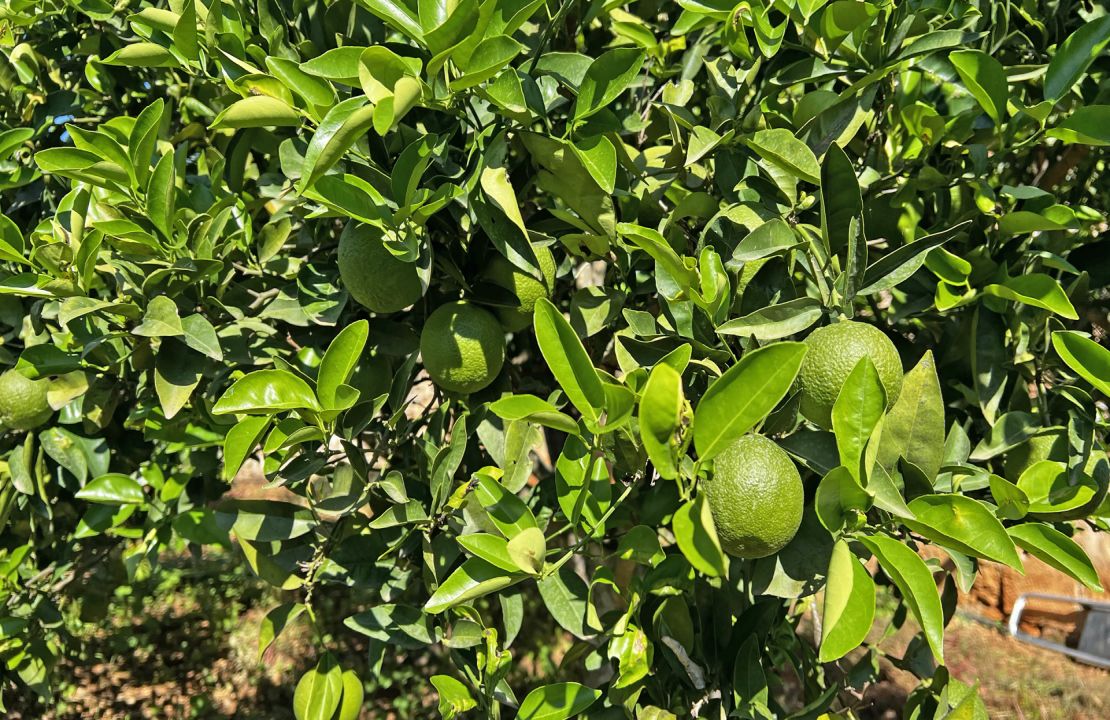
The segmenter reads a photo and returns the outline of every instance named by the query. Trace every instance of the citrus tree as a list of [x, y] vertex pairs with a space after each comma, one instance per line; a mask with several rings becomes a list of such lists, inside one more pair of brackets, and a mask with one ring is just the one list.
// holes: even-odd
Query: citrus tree
[[[1108, 528], [1106, 432], [1110, 353], [1104, 346], [1110, 285], [1105, 215], [1110, 188], [1102, 147], [1110, 143], [1110, 18], [1098, 4], [1058, 0], [805, 0], [586, 2], [531, 0], [6, 0], [0, 4], [0, 424], [0, 689], [9, 706], [51, 697], [52, 666], [69, 651], [62, 617], [73, 607], [92, 618], [116, 588], [152, 574], [171, 549], [227, 546], [285, 598], [262, 623], [262, 649], [290, 625], [337, 623], [369, 645], [363, 663], [340, 662], [334, 632], [323, 632], [294, 697], [297, 718], [353, 718], [397, 652], [436, 669], [421, 691], [445, 718], [853, 717], [862, 690], [877, 677], [882, 635], [908, 624], [918, 637], [895, 663], [922, 678], [905, 707], [906, 718], [986, 717], [973, 688], [945, 671], [943, 629], [985, 560], [1017, 569], [1033, 557], [1095, 589], [1100, 580], [1073, 533]], [[220, 500], [244, 464], [256, 464], [285, 499]], [[322, 618], [320, 599], [340, 594], [358, 611], [345, 618]], [[549, 659], [543, 677], [518, 670], [524, 652]]]

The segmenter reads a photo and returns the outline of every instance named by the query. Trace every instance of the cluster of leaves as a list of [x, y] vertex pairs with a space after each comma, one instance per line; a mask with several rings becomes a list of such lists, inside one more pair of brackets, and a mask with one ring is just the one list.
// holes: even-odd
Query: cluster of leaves
[[[1110, 283], [1104, 214], [1110, 186], [1100, 147], [1110, 144], [1110, 15], [1072, 0], [905, 1], [808, 0], [584, 2], [532, 0], [120, 0], [5, 0], [0, 6], [0, 363], [49, 382], [53, 418], [44, 428], [0, 437], [0, 692], [50, 694], [50, 668], [65, 649], [60, 607], [102, 601], [108, 589], [151, 573], [171, 543], [235, 545], [259, 577], [290, 593], [265, 621], [262, 648], [292, 622], [316, 623], [314, 592], [346, 591], [366, 608], [344, 622], [372, 642], [367, 667], [340, 667], [321, 635], [319, 660], [295, 689], [298, 718], [356, 717], [364, 685], [393, 647], [447, 654], [456, 671], [431, 677], [443, 717], [636, 718], [852, 715], [852, 693], [877, 677], [879, 650], [869, 643], [878, 583], [901, 598], [894, 623], [917, 622], [921, 637], [897, 663], [922, 677], [905, 717], [986, 717], [974, 692], [943, 669], [943, 628], [983, 559], [1021, 568], [1024, 552], [1095, 588], [1099, 577], [1071, 536], [1078, 525], [1107, 530], [1105, 439], [1110, 352], [1103, 347]], [[515, 303], [482, 273], [496, 256], [539, 278], [539, 247], [549, 247], [559, 264], [554, 294], [536, 305], [534, 325], [509, 336], [509, 362], [492, 386], [466, 397], [436, 391], [423, 372], [416, 339], [427, 314], [458, 297], [493, 309]], [[776, 440], [803, 469], [807, 506], [798, 536], [775, 557], [744, 561], [722, 553], [703, 491], [715, 454], [753, 429]], [[840, 390], [830, 433], [800, 421], [793, 386], [809, 331], [840, 316], [875, 324], [891, 336], [910, 371], [891, 408], [871, 363], [861, 360]], [[335, 265], [339, 232], [350, 222], [378, 226], [397, 259], [420, 264], [427, 292], [409, 311], [377, 316], [349, 301]], [[526, 688], [506, 683], [524, 616], [547, 612], [573, 639], [554, 683]], [[287, 500], [219, 500], [251, 457]], [[1008, 455], [1045, 432], [1065, 437], [1067, 455], [1007, 474]], [[820, 597], [817, 638], [798, 629]], [[939, 546], [952, 563], [922, 559], [919, 544]]]

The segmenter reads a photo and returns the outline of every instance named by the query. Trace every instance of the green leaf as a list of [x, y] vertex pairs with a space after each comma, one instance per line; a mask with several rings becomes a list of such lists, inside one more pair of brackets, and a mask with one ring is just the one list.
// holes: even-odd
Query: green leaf
[[474, 492], [477, 499], [486, 510], [490, 519], [501, 533], [510, 539], [524, 530], [537, 527], [537, 522], [532, 512], [521, 499], [507, 490], [488, 473], [480, 472], [475, 475], [477, 482]]
[[718, 326], [716, 330], [719, 334], [752, 337], [761, 342], [767, 342], [784, 338], [807, 329], [820, 319], [824, 309], [819, 301], [813, 298], [803, 297], [777, 304], [769, 305], [742, 317], [730, 320]]
[[[477, 702], [472, 696], [468, 687], [455, 678], [445, 675], [432, 675], [431, 682], [439, 694], [438, 709], [444, 720], [453, 720], [460, 714], [477, 707]], [[372, 0], [377, 3], [383, 0]], [[360, 0], [361, 3], [368, 0]]]
[[298, 191], [302, 192], [311, 187], [332, 167], [339, 161], [359, 138], [365, 135], [366, 131], [372, 127], [374, 119], [374, 106], [368, 105], [365, 97], [357, 96], [343, 101], [331, 107], [318, 126], [305, 153], [300, 180], [297, 186]]
[[903, 523], [915, 532], [938, 543], [969, 555], [1007, 564], [1020, 572], [1024, 572], [1020, 558], [1001, 523], [989, 509], [977, 500], [956, 494], [935, 494], [920, 496], [909, 502], [908, 506], [916, 516], [915, 520], [903, 519]]
[[816, 513], [822, 525], [832, 533], [839, 532], [850, 518], [852, 511], [864, 513], [872, 506], [872, 497], [846, 467], [838, 466], [827, 473], [821, 480], [817, 488], [814, 503]]
[[330, 49], [300, 64], [300, 69], [305, 73], [319, 77], [357, 87], [359, 83], [359, 73], [360, 57], [366, 48], [361, 46], [342, 46]]
[[272, 369], [255, 371], [237, 380], [220, 398], [213, 407], [212, 412], [217, 415], [224, 414], [271, 414], [278, 411], [303, 409], [319, 411], [321, 407], [312, 390], [304, 380], [288, 371]]
[[344, 620], [344, 626], [376, 640], [407, 649], [423, 648], [436, 642], [436, 633], [432, 619], [418, 608], [408, 605], [386, 603], [373, 606], [366, 611], [350, 616]]
[[972, 345], [971, 363], [974, 376], [976, 394], [980, 407], [987, 422], [993, 425], [998, 420], [998, 413], [1009, 376], [1005, 365], [1012, 359], [1005, 340], [1005, 327], [1000, 316], [981, 304], [975, 310], [973, 318], [971, 339]]
[[1014, 520], [1023, 518], [1028, 512], [1030, 504], [1029, 499], [1025, 492], [1015, 484], [995, 474], [990, 473], [988, 479], [991, 495], [998, 507], [997, 514], [1001, 519]]
[[578, 716], [593, 704], [602, 695], [601, 691], [591, 689], [573, 681], [542, 686], [531, 691], [521, 703], [517, 716], [518, 720], [565, 720]]
[[[828, 149], [821, 167], [821, 187], [822, 233], [828, 248], [832, 253], [837, 253], [850, 246], [854, 236], [852, 221], [856, 220], [858, 225], [863, 211], [863, 204], [857, 177], [851, 162], [839, 145], [834, 143]], [[864, 268], [861, 262], [858, 272], [862, 275]], [[862, 233], [861, 227], [855, 229]], [[849, 262], [852, 255], [849, 250]]]
[[845, 541], [840, 539], [835, 545], [832, 552], [826, 583], [822, 615], [819, 661], [823, 663], [835, 661], [862, 644], [871, 628], [875, 611], [875, 586], [873, 580], [859, 560], [854, 557]]
[[262, 415], [251, 417], [246, 417], [229, 430], [224, 439], [222, 473], [225, 480], [229, 481], [233, 479], [248, 456], [253, 452], [266, 429], [268, 428], [271, 419], [269, 415]]
[[740, 361], [727, 371], [711, 385], [698, 404], [694, 417], [694, 440], [700, 458], [703, 462], [715, 456], [765, 418], [788, 392], [799, 370], [807, 348], [804, 344], [795, 342], [780, 342], [744, 354]]
[[798, 237], [787, 223], [779, 218], [773, 218], [755, 228], [739, 242], [733, 252], [730, 262], [730, 268], [733, 264], [748, 262], [784, 252], [802, 244]]
[[329, 345], [320, 364], [317, 379], [317, 391], [321, 405], [327, 410], [336, 407], [336, 393], [340, 386], [348, 383], [360, 359], [369, 334], [369, 323], [364, 319], [350, 324], [337, 334]]
[[164, 112], [164, 101], [159, 98], [142, 110], [137, 117], [129, 135], [128, 148], [135, 174], [135, 180], [138, 185], [145, 185], [150, 173], [151, 160], [156, 144]]
[[472, 555], [509, 572], [516, 572], [522, 570], [510, 555], [508, 548], [508, 541], [502, 536], [489, 533], [470, 533], [456, 537], [456, 540], [461, 547]]
[[201, 368], [198, 364], [196, 356], [184, 350], [177, 342], [166, 340], [158, 353], [155, 364], [155, 388], [166, 419], [172, 419], [187, 404], [193, 392], [201, 380]]
[[982, 291], [986, 294], [1048, 310], [1067, 319], [1076, 320], [1078, 315], [1066, 293], [1057, 281], [1049, 275], [1041, 273], [1029, 273], [1008, 279], [1004, 283], [987, 285]]
[[865, 273], [863, 283], [864, 287], [857, 292], [861, 295], [867, 295], [894, 287], [912, 275], [925, 261], [927, 256], [934, 248], [939, 247], [958, 235], [969, 230], [971, 226], [971, 221], [964, 221], [951, 228], [923, 237], [901, 246], [869, 265]]
[[283, 101], [266, 95], [257, 95], [241, 99], [232, 104], [219, 113], [209, 127], [213, 129], [231, 128], [235, 129], [269, 127], [295, 127], [301, 125], [301, 116], [296, 110]]
[[545, 607], [559, 625], [576, 637], [585, 639], [596, 633], [587, 625], [589, 589], [585, 582], [574, 571], [569, 565], [564, 564], [558, 571], [541, 578], [536, 583]]
[[266, 651], [278, 636], [305, 611], [306, 607], [300, 603], [284, 603], [271, 609], [263, 619], [260, 628], [257, 661], [262, 662]]
[[542, 530], [537, 527], [527, 527], [516, 534], [507, 542], [507, 553], [518, 569], [533, 575], [538, 575], [543, 568], [546, 554], [546, 541]]
[[138, 481], [126, 475], [118, 473], [109, 473], [98, 477], [87, 484], [74, 495], [79, 499], [99, 504], [114, 505], [142, 505], [145, 499], [142, 488]]
[[680, 428], [685, 402], [680, 374], [669, 365], [660, 363], [653, 368], [643, 389], [640, 400], [638, 417], [641, 440], [650, 460], [660, 476], [665, 479], [676, 479], [678, 472], [675, 432]]
[[605, 392], [600, 378], [581, 342], [568, 322], [553, 304], [545, 298], [540, 298], [535, 305], [534, 318], [536, 340], [545, 360], [561, 387], [589, 425], [594, 426], [599, 424], [606, 402]]
[[397, 0], [357, 0], [358, 4], [368, 10], [373, 14], [412, 39], [420, 42], [423, 37], [423, 30], [418, 20], [406, 4]]
[[1068, 537], [1049, 525], [1040, 523], [1026, 523], [1010, 527], [1007, 531], [1014, 542], [1035, 557], [1056, 569], [1066, 574], [1095, 591], [1099, 592], [1103, 590], [1097, 571], [1091, 560], [1080, 546]]
[[176, 304], [168, 297], [164, 295], [159, 295], [150, 300], [141, 323], [131, 330], [136, 335], [150, 337], [166, 337], [181, 336], [185, 334]]
[[1040, 419], [1028, 413], [1019, 411], [1014, 411], [1003, 414], [979, 442], [970, 455], [970, 459], [974, 461], [982, 461], [987, 460], [1017, 446], [1042, 431], [1044, 427], [1041, 423]]
[[926, 640], [936, 659], [943, 665], [943, 638], [944, 616], [938, 591], [929, 568], [917, 553], [897, 540], [883, 535], [862, 536], [858, 539], [875, 555], [884, 571], [896, 585], [924, 632]]
[[948, 58], [955, 68], [965, 86], [996, 125], [1001, 125], [1007, 113], [1007, 105], [1009, 94], [1005, 70], [999, 61], [979, 50], [959, 50], [949, 54]]
[[674, 513], [672, 524], [675, 537], [680, 550], [687, 559], [699, 572], [712, 577], [721, 577], [727, 575], [728, 562], [721, 548], [708, 504], [703, 493], [699, 493], [693, 500], [686, 503]]
[[154, 67], [175, 67], [179, 64], [170, 51], [160, 45], [150, 42], [138, 42], [126, 46], [112, 53], [101, 61], [103, 64], [145, 68]]
[[352, 670], [347, 670], [342, 673], [342, 697], [340, 706], [335, 716], [336, 720], [357, 720], [361, 712], [365, 697], [362, 679]]
[[173, 228], [176, 193], [175, 180], [176, 176], [174, 163], [175, 159], [175, 153], [165, 153], [157, 163], [148, 183], [147, 192], [147, 212], [152, 222], [165, 239], [173, 239]]
[[813, 151], [790, 131], [782, 128], [757, 131], [745, 141], [761, 158], [793, 176], [815, 185], [820, 185], [821, 168]]
[[184, 333], [183, 340], [187, 346], [219, 362], [223, 360], [223, 354], [215, 328], [203, 315], [197, 313], [181, 319], [181, 326]]
[[1035, 463], [1028, 467], [1017, 481], [1017, 486], [1029, 497], [1029, 514], [1052, 517], [1058, 514], [1065, 514], [1085, 507], [1094, 501], [1100, 490], [1098, 481], [1085, 474], [1080, 474], [1077, 482], [1073, 483], [1067, 463], [1048, 460], [1044, 460]]
[[865, 448], [886, 407], [886, 392], [873, 362], [867, 357], [862, 357], [845, 380], [833, 407], [832, 422], [841, 464], [848, 469], [857, 480], [861, 477], [860, 471]]
[[614, 48], [600, 55], [591, 63], [578, 89], [578, 96], [574, 108], [573, 119], [575, 123], [582, 121], [610, 104], [625, 91], [639, 73], [645, 58], [645, 53], [639, 49], [625, 48]]
[[611, 141], [603, 135], [597, 135], [574, 142], [571, 146], [583, 166], [606, 193], [613, 193], [616, 185], [616, 176], [618, 164], [616, 149]]
[[325, 653], [314, 667], [304, 674], [298, 682], [294, 692], [293, 707], [296, 720], [331, 720], [339, 706], [343, 688], [342, 671], [332, 653]]
[[470, 558], [455, 570], [435, 591], [424, 605], [424, 611], [431, 614], [439, 614], [450, 608], [507, 588], [527, 577], [524, 573], [512, 573], [478, 558]]
[[[934, 480], [940, 469], [943, 458], [945, 435], [944, 403], [932, 353], [930, 349], [905, 377], [900, 394], [884, 420], [875, 459], [891, 476], [897, 472], [899, 459], [905, 459], [920, 468], [930, 482]], [[868, 458], [872, 456], [868, 447]]]
[[172, 31], [173, 44], [188, 60], [197, 61], [199, 57], [196, 4], [195, 0], [184, 0], [180, 7], [180, 16]]
[[1110, 16], [1105, 15], [1083, 25], [1060, 44], [1049, 63], [1045, 76], [1044, 91], [1045, 99], [1055, 102], [1062, 98], [1083, 76], [1091, 64], [1095, 60], [1110, 41]]
[[579, 426], [571, 417], [559, 411], [557, 407], [552, 404], [533, 395], [527, 394], [517, 394], [504, 397], [490, 405], [490, 411], [505, 420], [523, 420], [535, 423], [571, 434], [579, 435]]
[[312, 105], [324, 107], [329, 107], [335, 102], [335, 92], [331, 85], [326, 80], [309, 74], [300, 69], [300, 64], [289, 59], [269, 56], [265, 61], [267, 69], [287, 87]]
[[524, 50], [524, 46], [506, 35], [490, 36], [479, 42], [462, 66], [463, 75], [451, 81], [450, 86], [452, 90], [456, 91], [472, 87], [492, 78]]
[[1052, 333], [1052, 345], [1065, 364], [1104, 395], [1110, 396], [1110, 351], [1096, 342], [1076, 332], [1070, 331], [1057, 331]]
[[1068, 143], [1082, 144], [1094, 146], [1105, 146], [1110, 145], [1110, 105], [1086, 105], [1078, 108], [1070, 115], [1054, 127], [1047, 131], [1047, 136], [1057, 138]]

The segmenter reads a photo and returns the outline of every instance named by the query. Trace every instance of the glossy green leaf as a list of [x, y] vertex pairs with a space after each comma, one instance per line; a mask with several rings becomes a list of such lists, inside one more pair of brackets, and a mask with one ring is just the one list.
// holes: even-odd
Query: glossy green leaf
[[1105, 15], [1090, 22], [1083, 24], [1059, 46], [1053, 55], [1046, 72], [1044, 84], [1044, 95], [1047, 100], [1058, 101], [1080, 80], [1094, 61], [1110, 41], [1110, 16]]
[[753, 337], [760, 342], [767, 342], [784, 338], [802, 331], [810, 327], [819, 320], [824, 312], [820, 302], [812, 298], [804, 297], [778, 304], [767, 306], [741, 317], [732, 319], [718, 326], [716, 330], [719, 334], [747, 337]]
[[490, 405], [490, 411], [502, 418], [508, 420], [526, 420], [571, 434], [579, 434], [578, 424], [569, 416], [559, 411], [557, 407], [552, 404], [533, 395], [527, 394], [516, 394], [503, 397]]
[[559, 625], [577, 638], [587, 638], [596, 633], [588, 624], [589, 587], [574, 571], [569, 565], [563, 565], [558, 571], [540, 578], [536, 583], [546, 609]]
[[[478, 703], [473, 697], [468, 687], [458, 680], [448, 675], [433, 675], [430, 680], [439, 695], [438, 706], [440, 713], [445, 720], [454, 720], [460, 713], [464, 713], [476, 707]], [[373, 0], [377, 2], [381, 0]]]
[[882, 569], [898, 588], [915, 618], [923, 629], [925, 637], [934, 657], [943, 664], [943, 630], [944, 626], [943, 611], [937, 588], [929, 568], [916, 552], [893, 538], [882, 535], [862, 536], [858, 539], [876, 556]]
[[257, 656], [258, 662], [262, 662], [264, 654], [280, 634], [304, 612], [306, 608], [302, 603], [289, 602], [276, 606], [269, 611], [263, 619], [259, 631], [258, 652]]
[[965, 86], [996, 125], [1001, 123], [1007, 114], [1007, 103], [1009, 94], [1005, 71], [1001, 63], [989, 55], [979, 50], [959, 50], [949, 54], [948, 58], [955, 68]]
[[291, 127], [300, 125], [301, 117], [297, 111], [284, 102], [275, 98], [263, 95], [258, 95], [241, 99], [230, 105], [218, 114], [210, 126], [215, 129], [224, 128]]
[[659, 475], [665, 479], [676, 479], [678, 472], [675, 432], [680, 428], [685, 401], [680, 374], [668, 365], [660, 363], [653, 368], [643, 389], [640, 400], [638, 418], [641, 439], [648, 456]]
[[821, 634], [819, 662], [833, 662], [856, 648], [865, 640], [873, 622], [875, 610], [875, 588], [874, 581], [860, 562], [851, 552], [846, 542], [842, 540], [834, 545], [829, 566], [822, 610]]
[[524, 573], [512, 573], [478, 558], [472, 558], [467, 560], [453, 572], [435, 591], [424, 605], [425, 612], [432, 614], [439, 614], [450, 608], [507, 588], [527, 577]]
[[136, 335], [151, 337], [168, 337], [181, 336], [185, 334], [176, 304], [168, 297], [164, 295], [159, 295], [150, 300], [140, 324], [131, 330]]
[[605, 393], [599, 376], [577, 335], [559, 310], [547, 299], [542, 298], [536, 303], [534, 319], [536, 339], [544, 358], [556, 379], [570, 400], [589, 424], [598, 425], [605, 408]]
[[886, 391], [872, 361], [865, 356], [859, 361], [845, 380], [833, 407], [832, 422], [841, 464], [851, 472], [856, 479], [860, 478], [861, 465], [865, 448], [886, 407]]
[[537, 522], [532, 512], [521, 499], [507, 490], [490, 475], [483, 472], [476, 474], [477, 484], [474, 490], [477, 499], [486, 510], [491, 521], [505, 537], [510, 539], [524, 530], [537, 527]]
[[770, 412], [787, 394], [800, 368], [806, 349], [805, 344], [793, 342], [780, 342], [747, 353], [711, 385], [697, 406], [694, 417], [694, 441], [700, 458], [704, 461], [715, 456], [765, 418]]
[[[916, 366], [905, 376], [900, 394], [882, 423], [882, 432], [874, 458], [891, 476], [897, 471], [899, 459], [905, 459], [920, 468], [931, 483], [940, 470], [943, 457], [945, 434], [944, 403], [931, 349], [926, 352]], [[868, 458], [873, 456], [869, 447]]]
[[142, 488], [138, 481], [126, 475], [118, 473], [109, 473], [98, 477], [88, 483], [75, 494], [78, 499], [84, 500], [95, 503], [111, 505], [142, 505], [145, 499]]
[[907, 504], [916, 516], [914, 520], [903, 519], [903, 523], [912, 530], [942, 545], [949, 546], [965, 554], [1004, 563], [1023, 573], [1022, 564], [1011, 541], [1001, 523], [989, 509], [977, 500], [956, 494], [919, 495]]
[[1049, 525], [1040, 523], [1025, 523], [1011, 527], [1007, 531], [1015, 543], [1038, 559], [1098, 592], [1103, 590], [1096, 568], [1084, 550], [1070, 538]]
[[1110, 105], [1104, 105], [1079, 106], [1072, 114], [1047, 131], [1047, 135], [1061, 140], [1067, 143], [1083, 144], [1094, 146], [1105, 146], [1110, 145]]
[[1068, 331], [1057, 331], [1052, 333], [1052, 346], [1064, 363], [1104, 395], [1110, 396], [1110, 351], [1098, 343], [1076, 332]]
[[639, 73], [646, 55], [640, 50], [629, 48], [614, 48], [600, 55], [591, 63], [579, 87], [573, 118], [575, 122], [581, 121], [597, 112], [611, 103], [625, 91]]
[[342, 158], [352, 146], [374, 123], [374, 107], [366, 104], [366, 98], [359, 96], [347, 99], [333, 106], [323, 118], [312, 137], [304, 156], [304, 162], [297, 188], [302, 192], [309, 188]]
[[861, 486], [859, 482], [845, 466], [839, 466], [826, 473], [817, 486], [814, 502], [815, 511], [822, 525], [832, 533], [839, 532], [850, 520], [863, 515], [871, 506], [873, 501], [870, 493]]
[[336, 394], [339, 387], [349, 381], [360, 359], [369, 335], [369, 323], [365, 320], [359, 320], [346, 327], [338, 333], [329, 345], [320, 364], [317, 379], [317, 392], [321, 405], [325, 408], [334, 408], [336, 404]]
[[296, 720], [330, 720], [338, 708], [343, 690], [342, 670], [337, 661], [330, 653], [325, 653], [313, 668], [306, 672], [297, 683], [293, 699], [293, 709]]
[[727, 572], [728, 562], [721, 548], [708, 504], [703, 493], [699, 493], [694, 500], [687, 502], [675, 512], [672, 523], [674, 534], [679, 547], [685, 557], [699, 572], [712, 577], [725, 576]]
[[321, 408], [312, 390], [305, 381], [287, 370], [260, 370], [248, 374], [235, 382], [220, 398], [213, 407], [212, 412], [216, 414], [268, 414], [285, 410], [320, 410]]
[[574, 682], [564, 682], [543, 686], [532, 690], [521, 703], [517, 716], [518, 720], [565, 720], [578, 716], [601, 697], [601, 691], [591, 689]]
[[795, 177], [815, 185], [820, 184], [821, 168], [814, 153], [789, 130], [779, 128], [757, 131], [747, 139], [747, 143], [761, 158]]
[[1048, 310], [1065, 318], [1074, 320], [1079, 318], [1076, 311], [1064, 290], [1056, 280], [1048, 275], [1040, 273], [1029, 273], [1011, 278], [1000, 284], [991, 284], [984, 287], [983, 292], [990, 295]]

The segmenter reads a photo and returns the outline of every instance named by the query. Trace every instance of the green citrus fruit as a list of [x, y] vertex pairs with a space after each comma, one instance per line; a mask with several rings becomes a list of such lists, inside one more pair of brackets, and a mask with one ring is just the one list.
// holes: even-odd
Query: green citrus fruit
[[523, 270], [515, 266], [499, 254], [487, 269], [486, 276], [490, 281], [514, 294], [520, 303], [514, 308], [506, 307], [498, 308], [497, 313], [505, 328], [513, 332], [519, 331], [531, 324], [535, 305], [539, 298], [550, 298], [554, 288], [556, 267], [552, 253], [545, 247], [536, 248], [536, 256], [543, 278], [542, 282]]
[[496, 317], [486, 310], [465, 302], [453, 302], [437, 308], [428, 318], [421, 333], [420, 348], [425, 368], [435, 383], [445, 390], [461, 393], [472, 393], [488, 386], [497, 376], [504, 362], [505, 350], [504, 332]]
[[356, 301], [375, 313], [389, 313], [399, 311], [414, 304], [423, 296], [424, 288], [415, 263], [401, 261], [385, 247], [381, 230], [372, 226], [349, 222], [340, 237], [338, 253], [338, 266], [343, 285]]
[[844, 382], [861, 358], [869, 357], [875, 366], [887, 395], [887, 409], [892, 406], [900, 393], [903, 377], [901, 360], [891, 340], [878, 328], [861, 322], [843, 321], [815, 330], [805, 340], [808, 350], [798, 375], [797, 384], [800, 391], [800, 410], [805, 418], [826, 429], [831, 429], [832, 408]]
[[795, 535], [802, 520], [804, 491], [799, 471], [785, 451], [768, 438], [758, 435], [746, 435], [732, 444], [715, 458], [713, 476], [706, 484], [707, 497], [722, 548], [731, 555], [741, 558], [757, 558], [771, 555], [782, 549]]
[[53, 412], [48, 403], [47, 398], [48, 380], [31, 380], [13, 368], [0, 375], [0, 426], [15, 430], [31, 430], [40, 426], [48, 420]]

